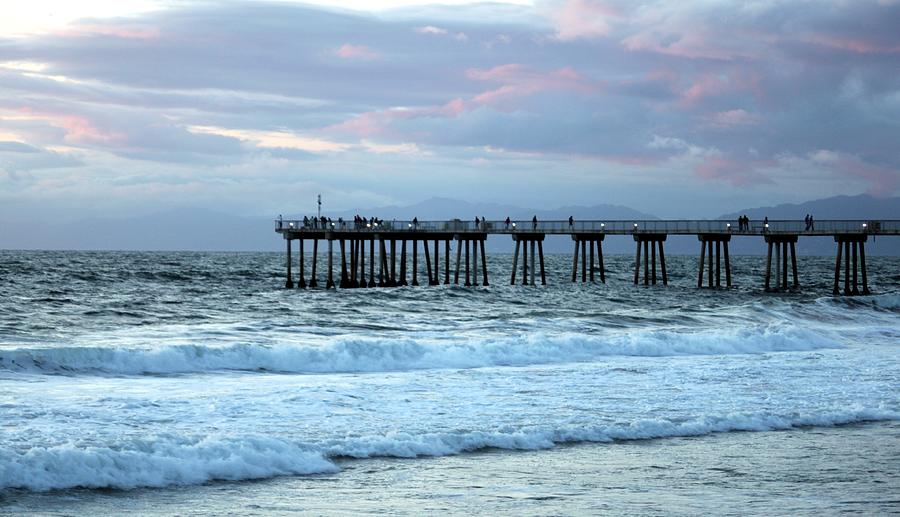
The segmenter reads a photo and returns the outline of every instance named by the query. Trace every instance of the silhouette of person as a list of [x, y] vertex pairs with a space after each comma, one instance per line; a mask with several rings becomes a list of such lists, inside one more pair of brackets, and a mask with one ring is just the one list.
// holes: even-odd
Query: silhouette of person
[[533, 230], [536, 230], [537, 224], [537, 219], [536, 215], [534, 215], [532, 220], [533, 226]]

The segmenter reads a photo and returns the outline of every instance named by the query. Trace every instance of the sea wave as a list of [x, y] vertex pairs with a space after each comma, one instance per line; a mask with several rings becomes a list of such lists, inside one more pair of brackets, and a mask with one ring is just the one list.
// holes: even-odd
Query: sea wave
[[40, 491], [81, 487], [126, 489], [200, 484], [216, 480], [240, 480], [337, 472], [339, 468], [335, 460], [345, 458], [445, 456], [488, 448], [519, 450], [547, 449], [563, 443], [592, 442], [604, 443], [702, 435], [739, 431], [772, 431], [814, 426], [831, 426], [872, 421], [900, 420], [900, 412], [886, 408], [859, 408], [808, 413], [766, 414], [733, 413], [721, 416], [706, 416], [679, 422], [661, 419], [648, 419], [625, 423], [515, 429], [511, 427], [485, 431], [464, 431], [418, 434], [400, 433], [339, 439], [319, 444], [295, 442], [288, 438], [254, 436], [194, 439], [164, 435], [109, 447], [81, 447], [71, 444], [48, 447], [34, 447], [24, 452], [0, 447], [0, 490], [13, 488]]
[[177, 374], [222, 371], [265, 371], [291, 373], [330, 373], [399, 371], [425, 369], [513, 366], [589, 361], [608, 356], [639, 356], [656, 357], [690, 355], [754, 354], [840, 348], [841, 344], [829, 336], [796, 326], [770, 325], [749, 328], [695, 331], [645, 330], [598, 335], [573, 333], [556, 335], [533, 333], [511, 337], [458, 339], [450, 341], [398, 338], [339, 337], [327, 344], [317, 345], [286, 344], [282, 345], [236, 344], [221, 346], [195, 345], [169, 345], [150, 348], [92, 347], [25, 347], [0, 350], [0, 368], [15, 371], [31, 371], [52, 373], [137, 375], [148, 374]]

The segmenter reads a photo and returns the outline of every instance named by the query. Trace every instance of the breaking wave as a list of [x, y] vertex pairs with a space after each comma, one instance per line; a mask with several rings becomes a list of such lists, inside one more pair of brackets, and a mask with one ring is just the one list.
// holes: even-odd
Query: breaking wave
[[28, 347], [0, 350], [0, 369], [54, 373], [139, 375], [146, 374], [177, 374], [220, 371], [265, 371], [291, 373], [327, 373], [399, 371], [425, 369], [517, 366], [589, 361], [606, 356], [639, 356], [656, 357], [690, 355], [752, 354], [837, 348], [843, 345], [826, 335], [798, 327], [773, 325], [750, 328], [680, 332], [668, 330], [634, 331], [604, 335], [578, 334], [549, 335], [534, 333], [511, 337], [460, 339], [452, 341], [353, 337], [336, 338], [331, 343], [320, 345], [287, 344], [270, 346], [258, 344], [236, 344], [220, 346], [194, 345], [170, 345], [148, 348], [62, 347]]
[[399, 433], [338, 439], [319, 444], [295, 442], [288, 438], [249, 436], [220, 439], [207, 437], [196, 439], [163, 435], [113, 446], [80, 447], [70, 444], [17, 451], [6, 448], [0, 449], [0, 489], [14, 488], [40, 491], [81, 487], [125, 489], [199, 484], [217, 480], [247, 480], [289, 475], [302, 475], [337, 472], [339, 468], [335, 460], [345, 458], [442, 456], [488, 448], [519, 450], [547, 449], [562, 443], [593, 442], [600, 443], [704, 435], [737, 431], [770, 431], [812, 426], [831, 426], [863, 422], [900, 419], [900, 412], [875, 408], [857, 408], [850, 410], [803, 414], [730, 414], [722, 416], [707, 416], [681, 422], [659, 419], [609, 424], [515, 429], [505, 428], [487, 431], [469, 431], [416, 434]]

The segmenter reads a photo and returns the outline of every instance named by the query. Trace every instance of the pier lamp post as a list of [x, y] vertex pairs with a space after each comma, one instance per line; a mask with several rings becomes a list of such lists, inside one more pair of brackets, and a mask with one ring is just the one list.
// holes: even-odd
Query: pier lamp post
[[727, 223], [726, 226], [727, 231], [730, 233], [732, 231], [732, 227], [731, 223]]
[[605, 223], [601, 223], [600, 225], [601, 231], [605, 231]]

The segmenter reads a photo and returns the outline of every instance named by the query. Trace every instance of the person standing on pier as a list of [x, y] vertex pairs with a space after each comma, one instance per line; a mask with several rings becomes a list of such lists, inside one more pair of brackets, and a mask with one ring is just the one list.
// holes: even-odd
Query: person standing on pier
[[478, 216], [476, 216], [475, 219], [475, 229], [478, 229], [480, 220]]
[[534, 215], [532, 220], [533, 226], [533, 230], [536, 230], [537, 226], [537, 219], [536, 215]]
[[412, 223], [413, 221], [413, 225], [414, 229], [417, 229], [418, 227], [418, 221], [417, 217], [414, 217]]
[[278, 229], [282, 229], [283, 223], [282, 214], [279, 214], [278, 221]]
[[505, 220], [506, 229], [508, 230], [511, 222], [510, 217], [507, 217]]
[[568, 224], [570, 231], [573, 227], [574, 221], [573, 216], [570, 215], [568, 219]]

